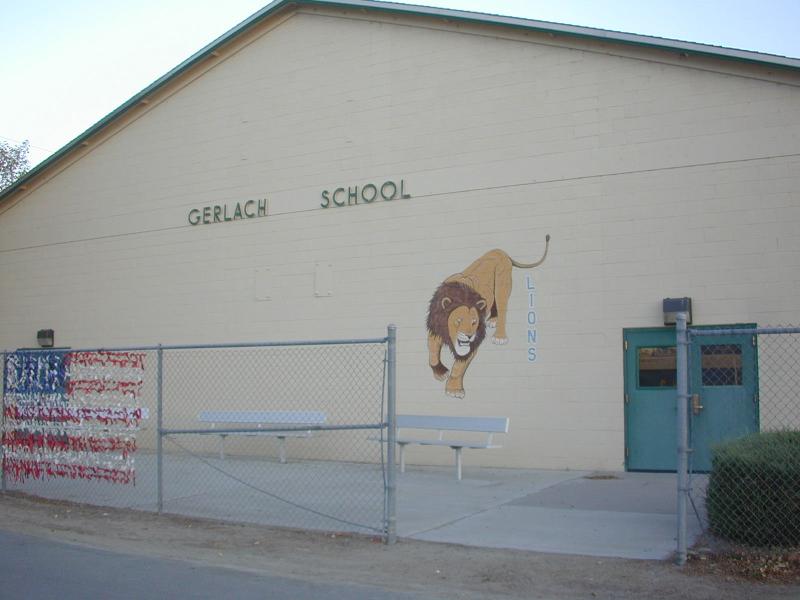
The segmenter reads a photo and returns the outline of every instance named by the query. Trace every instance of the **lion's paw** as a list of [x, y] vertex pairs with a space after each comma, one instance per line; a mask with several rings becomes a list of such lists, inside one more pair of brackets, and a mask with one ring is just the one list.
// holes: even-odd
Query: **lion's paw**
[[495, 318], [489, 318], [486, 322], [487, 327], [491, 328], [492, 329], [496, 328], [497, 323], [497, 319]]
[[508, 342], [508, 338], [504, 337], [500, 337], [494, 336], [493, 339], [493, 343], [497, 345], [506, 345]]
[[449, 370], [440, 363], [434, 366], [431, 366], [432, 371], [435, 378], [440, 381], [444, 381], [448, 374]]
[[452, 397], [460, 399], [463, 399], [465, 396], [465, 392], [462, 388], [461, 390], [446, 390], [446, 395]]

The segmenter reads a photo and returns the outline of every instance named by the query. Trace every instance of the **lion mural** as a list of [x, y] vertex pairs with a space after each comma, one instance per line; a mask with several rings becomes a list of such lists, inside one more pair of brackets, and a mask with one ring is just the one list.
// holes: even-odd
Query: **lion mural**
[[[447, 395], [459, 398], [464, 398], [463, 377], [485, 336], [487, 326], [496, 329], [492, 340], [496, 344], [508, 343], [506, 328], [507, 307], [512, 287], [512, 267], [528, 269], [542, 265], [547, 255], [550, 238], [548, 233], [544, 253], [539, 261], [532, 263], [519, 263], [502, 250], [491, 250], [475, 261], [462, 272], [450, 276], [437, 289], [430, 302], [427, 320], [429, 361], [434, 377], [440, 381], [446, 380], [445, 391]], [[450, 371], [441, 363], [441, 352], [443, 345], [447, 345], [455, 359]]]

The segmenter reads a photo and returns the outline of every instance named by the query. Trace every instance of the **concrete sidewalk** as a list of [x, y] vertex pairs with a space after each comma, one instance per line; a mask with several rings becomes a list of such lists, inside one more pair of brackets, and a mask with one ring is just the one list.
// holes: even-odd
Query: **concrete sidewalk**
[[[676, 549], [676, 483], [674, 474], [623, 473], [595, 474], [589, 472], [466, 468], [463, 481], [456, 481], [452, 467], [427, 467], [409, 466], [405, 474], [398, 474], [397, 524], [399, 537], [483, 547], [518, 549], [542, 552], [641, 559], [665, 559]], [[228, 521], [307, 529], [379, 534], [383, 525], [383, 474], [379, 465], [295, 460], [283, 465], [270, 458], [226, 458], [166, 455], [164, 473], [164, 512]], [[157, 509], [155, 456], [142, 453], [136, 456], [136, 486], [70, 480], [32, 481], [7, 486], [36, 496], [106, 506], [152, 511]], [[701, 530], [691, 509], [689, 515], [689, 544], [693, 543]], [[695, 490], [704, 485], [704, 481], [695, 479]]]
[[[399, 479], [398, 518], [399, 535], [416, 539], [489, 547], [519, 549], [543, 552], [643, 559], [667, 559], [676, 549], [676, 479], [674, 474], [628, 473], [595, 474], [587, 472], [490, 469], [472, 469], [462, 482], [455, 482], [442, 469], [412, 468]], [[689, 544], [693, 542], [701, 532], [697, 517], [689, 511]], [[705, 482], [695, 479], [696, 488]]]

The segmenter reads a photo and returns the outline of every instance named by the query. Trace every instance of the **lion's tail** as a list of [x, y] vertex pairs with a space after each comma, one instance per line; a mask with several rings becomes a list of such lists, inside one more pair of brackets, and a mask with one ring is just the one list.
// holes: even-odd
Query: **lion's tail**
[[519, 268], [528, 269], [536, 267], [542, 264], [546, 258], [548, 251], [549, 247], [550, 235], [546, 234], [546, 244], [544, 253], [540, 260], [536, 262], [532, 263], [521, 263], [516, 261], [512, 258], [510, 259], [513, 266]]

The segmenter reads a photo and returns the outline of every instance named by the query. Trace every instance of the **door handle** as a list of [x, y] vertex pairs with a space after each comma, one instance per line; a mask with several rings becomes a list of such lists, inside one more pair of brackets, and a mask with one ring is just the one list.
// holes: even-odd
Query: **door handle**
[[694, 415], [696, 416], [700, 414], [704, 408], [704, 407], [701, 403], [699, 394], [692, 394], [691, 397], [692, 410]]

